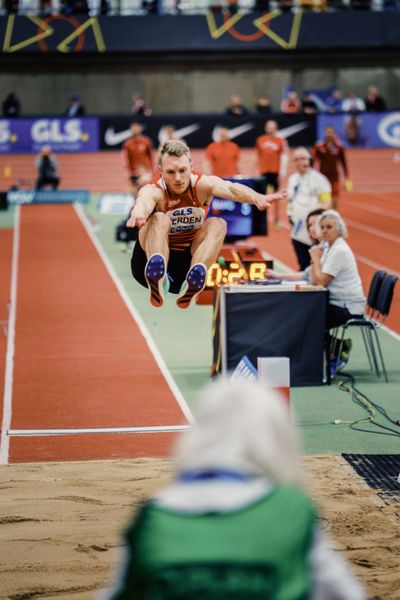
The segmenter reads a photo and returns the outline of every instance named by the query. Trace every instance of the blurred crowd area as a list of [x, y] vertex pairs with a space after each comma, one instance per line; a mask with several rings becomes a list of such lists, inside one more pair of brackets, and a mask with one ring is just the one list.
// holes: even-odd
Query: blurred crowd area
[[333, 12], [347, 10], [366, 10], [377, 11], [400, 10], [400, 0], [2, 0], [1, 14], [18, 14], [23, 15], [32, 12], [41, 16], [48, 16], [54, 14], [77, 14], [117, 16], [122, 15], [141, 15], [152, 14], [156, 15], [169, 14], [175, 15], [180, 14], [203, 14], [209, 11], [234, 14], [239, 11], [249, 12], [254, 11], [267, 12], [277, 10], [284, 12], [294, 12], [301, 10], [316, 12]]

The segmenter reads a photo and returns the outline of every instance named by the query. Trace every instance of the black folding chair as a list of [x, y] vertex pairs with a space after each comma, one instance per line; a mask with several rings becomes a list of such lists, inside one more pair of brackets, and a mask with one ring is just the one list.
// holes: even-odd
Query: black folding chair
[[[342, 352], [344, 338], [347, 330], [353, 327], [357, 327], [361, 329], [362, 334], [365, 347], [371, 370], [375, 370], [378, 377], [381, 375], [378, 358], [379, 358], [383, 374], [386, 382], [388, 382], [388, 378], [378, 334], [378, 330], [384, 323], [390, 311], [395, 286], [398, 279], [397, 275], [388, 275], [383, 271], [378, 271], [374, 275], [371, 281], [367, 301], [367, 309], [364, 317], [349, 319], [346, 323], [341, 326], [341, 334], [338, 351], [339, 358]], [[339, 336], [336, 334], [336, 344]]]

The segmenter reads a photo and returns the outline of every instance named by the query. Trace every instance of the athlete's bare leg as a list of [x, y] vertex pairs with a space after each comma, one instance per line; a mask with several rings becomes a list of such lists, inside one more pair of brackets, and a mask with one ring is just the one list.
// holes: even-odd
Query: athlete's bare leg
[[168, 234], [171, 222], [168, 216], [160, 212], [151, 215], [145, 225], [139, 230], [139, 241], [146, 254], [147, 258], [150, 258], [155, 253], [163, 255], [167, 264], [169, 256], [168, 238]]
[[201, 227], [192, 245], [192, 258], [191, 265], [181, 292], [178, 297], [177, 302], [178, 307], [184, 309], [188, 307], [191, 301], [197, 294], [201, 292], [205, 285], [208, 268], [214, 263], [222, 246], [226, 233], [227, 226], [224, 220], [217, 218], [209, 218]]
[[140, 244], [144, 250], [148, 259], [145, 268], [145, 276], [150, 292], [150, 301], [153, 306], [160, 307], [163, 305], [166, 291], [168, 287], [167, 268], [169, 254], [168, 239], [168, 235], [170, 224], [170, 219], [163, 213], [158, 212], [151, 216], [146, 223], [140, 230], [139, 235]]
[[219, 252], [223, 244], [227, 229], [227, 225], [225, 221], [219, 218], [212, 217], [206, 220], [200, 229], [198, 234], [192, 245], [192, 257], [191, 266], [197, 263], [201, 263], [205, 265], [207, 269], [216, 261]]

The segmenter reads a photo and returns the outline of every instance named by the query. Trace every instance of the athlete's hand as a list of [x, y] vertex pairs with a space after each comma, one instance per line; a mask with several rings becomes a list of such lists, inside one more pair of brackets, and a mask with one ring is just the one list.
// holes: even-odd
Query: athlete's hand
[[146, 222], [148, 218], [148, 216], [146, 215], [140, 210], [134, 208], [132, 211], [130, 216], [126, 224], [128, 228], [129, 227], [132, 228], [137, 227], [140, 229]]
[[286, 200], [288, 195], [286, 189], [278, 192], [261, 196], [259, 200], [257, 200], [256, 205], [259, 210], [264, 210], [268, 207], [270, 207], [273, 202], [281, 200]]

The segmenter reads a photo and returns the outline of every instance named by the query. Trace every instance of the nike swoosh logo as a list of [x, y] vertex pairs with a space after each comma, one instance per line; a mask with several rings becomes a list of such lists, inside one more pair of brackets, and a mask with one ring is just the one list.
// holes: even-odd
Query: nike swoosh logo
[[130, 129], [125, 130], [120, 132], [115, 132], [114, 127], [108, 127], [105, 133], [105, 142], [108, 146], [112, 146], [117, 145], [123, 142], [127, 139], [132, 136]]
[[[228, 130], [229, 134], [229, 139], [231, 140], [254, 128], [254, 123], [247, 123], [242, 125], [241, 125]], [[213, 130], [212, 137], [213, 141], [218, 141], [220, 127], [226, 128], [220, 125], [216, 125]]]
[[[181, 139], [200, 129], [200, 125], [196, 124], [192, 124], [179, 129], [174, 129], [174, 139]], [[165, 131], [165, 127], [162, 127], [159, 131], [158, 138], [160, 145], [167, 141], [167, 139]]]
[[294, 125], [281, 129], [276, 133], [277, 137], [283, 138], [285, 139], [305, 129], [309, 126], [309, 122], [301, 122]]

